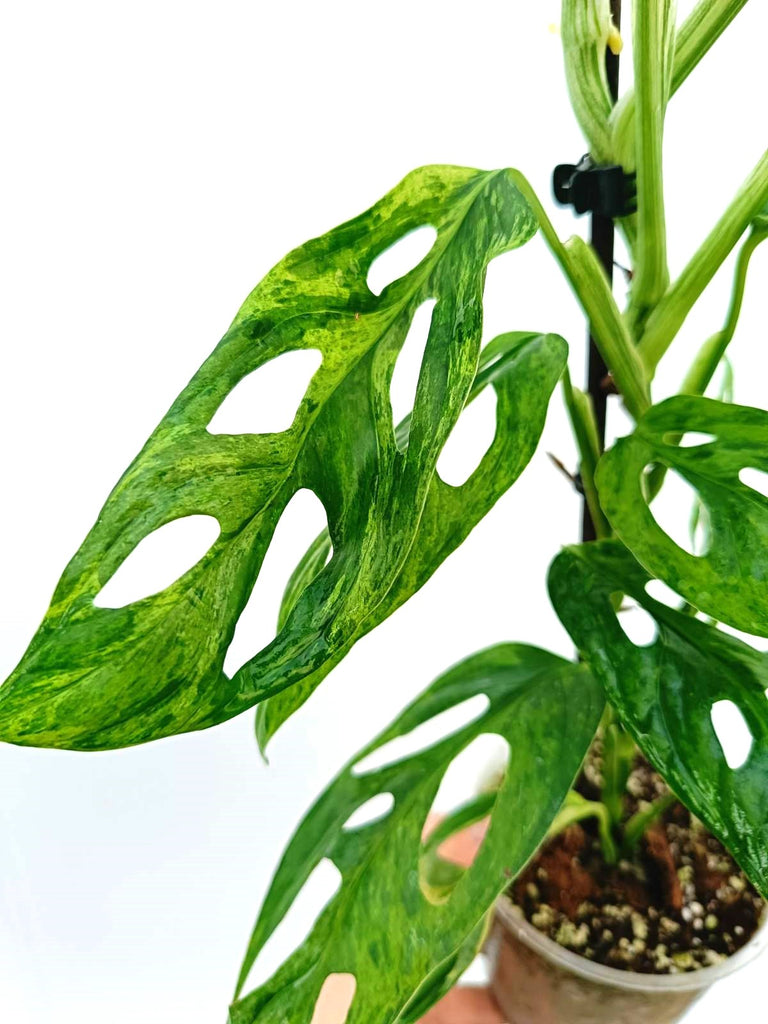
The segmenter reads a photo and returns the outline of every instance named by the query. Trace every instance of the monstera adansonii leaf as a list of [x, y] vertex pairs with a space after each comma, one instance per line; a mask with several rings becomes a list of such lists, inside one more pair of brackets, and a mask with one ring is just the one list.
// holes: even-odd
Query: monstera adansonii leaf
[[[410, 1010], [422, 1012], [445, 991], [442, 982], [462, 958], [473, 934], [498, 895], [532, 855], [564, 799], [598, 725], [604, 704], [603, 694], [586, 667], [526, 645], [503, 644], [479, 653], [448, 671], [401, 714], [398, 719], [344, 768], [313, 806], [290, 841], [264, 901], [241, 971], [236, 1000], [230, 1011], [230, 1024], [309, 1024], [322, 984], [331, 973], [354, 974], [357, 987], [346, 1024], [378, 1024], [415, 1019]], [[488, 733], [500, 734], [510, 745], [509, 767], [492, 811], [490, 826], [473, 865], [433, 902], [420, 868], [423, 825], [449, 763], [477, 736]], [[341, 874], [340, 887], [322, 912], [305, 941], [268, 982], [246, 996], [240, 996], [254, 961], [322, 858], [331, 859]], [[425, 749], [388, 763], [365, 771], [369, 755], [445, 711], [481, 694], [487, 696], [487, 708], [474, 720]], [[379, 794], [391, 794], [395, 801], [385, 816], [357, 828], [344, 828], [352, 813]]]
[[[441, 562], [456, 548], [522, 472], [537, 444], [544, 422], [547, 398], [560, 372], [565, 353], [564, 343], [554, 335], [513, 334], [499, 336], [482, 350], [479, 368], [469, 403], [488, 385], [496, 389], [498, 422], [507, 426], [499, 430], [478, 471], [461, 487], [447, 486], [436, 474], [430, 487], [412, 548], [389, 592], [359, 630], [359, 636], [371, 630], [389, 616], [424, 584]], [[263, 702], [257, 709], [256, 732], [261, 751], [283, 722], [308, 698], [336, 662], [328, 661], [300, 682]], [[283, 599], [278, 627], [283, 628], [301, 594], [323, 568], [333, 546], [327, 529], [313, 542], [290, 579]], [[396, 436], [407, 444], [409, 419], [401, 423]]]
[[[645, 588], [651, 578], [618, 540], [568, 547], [553, 561], [549, 576], [550, 595], [556, 611], [610, 701], [653, 766], [664, 776], [678, 796], [728, 847], [763, 895], [768, 892], [768, 656], [710, 624], [652, 599]], [[730, 769], [711, 721], [711, 706], [722, 699], [732, 701], [741, 711], [754, 739], [748, 757], [740, 768]], [[613, 597], [624, 594], [632, 598], [656, 620], [657, 639], [644, 647], [629, 641], [617, 616], [633, 614], [631, 610], [616, 612]]]
[[[186, 387], [110, 495], [93, 528], [63, 574], [42, 625], [18, 667], [0, 690], [0, 741], [91, 750], [118, 747], [219, 723], [336, 663], [381, 611], [396, 583], [400, 602], [453, 548], [458, 508], [475, 522], [515, 476], [498, 468], [509, 458], [517, 473], [532, 455], [550, 395], [564, 364], [565, 342], [552, 336], [500, 344], [494, 384], [499, 396], [496, 441], [464, 488], [448, 488], [435, 474], [436, 461], [469, 396], [478, 370], [485, 271], [490, 259], [529, 240], [538, 226], [510, 171], [487, 172], [451, 167], [427, 167], [414, 172], [368, 212], [287, 255], [250, 294], [222, 341]], [[301, 595], [278, 636], [230, 678], [222, 672], [225, 655], [281, 514], [295, 492], [310, 488], [325, 506], [335, 555]], [[298, 349], [318, 349], [323, 358], [289, 429], [277, 434], [215, 435], [207, 428], [224, 399], [243, 378], [277, 356]], [[93, 600], [143, 538], [167, 523], [196, 513], [216, 517], [222, 532], [201, 560], [165, 590], [121, 608], [99, 607]], [[428, 299], [436, 300], [406, 439], [397, 442], [388, 385], [415, 310]], [[417, 267], [374, 295], [366, 281], [373, 259], [411, 231], [426, 224], [436, 229], [436, 242]]]
[[[693, 396], [676, 396], [654, 407], [640, 420], [634, 433], [618, 441], [599, 463], [596, 477], [601, 505], [618, 536], [653, 575], [661, 579], [695, 607], [716, 619], [753, 634], [768, 636], [768, 498], [740, 481], [740, 473], [745, 467], [768, 472], [768, 412]], [[694, 488], [709, 516], [709, 548], [701, 555], [691, 555], [679, 547], [656, 522], [643, 492], [642, 476], [649, 464], [659, 464], [674, 470]], [[680, 447], [677, 440], [688, 431], [711, 435], [711, 441]]]

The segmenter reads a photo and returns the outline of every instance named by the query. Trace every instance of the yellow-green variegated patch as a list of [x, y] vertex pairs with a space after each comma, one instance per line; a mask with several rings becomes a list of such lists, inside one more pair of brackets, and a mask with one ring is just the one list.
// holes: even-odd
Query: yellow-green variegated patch
[[[221, 342], [187, 385], [107, 499], [95, 525], [65, 570], [40, 629], [0, 694], [0, 741], [91, 750], [118, 747], [217, 724], [282, 691], [310, 690], [369, 628], [416, 590], [519, 474], [538, 441], [549, 397], [565, 362], [563, 339], [530, 335], [503, 338], [478, 373], [485, 271], [490, 259], [529, 240], [538, 224], [508, 171], [490, 173], [454, 167], [426, 167], [414, 172], [365, 214], [289, 253], [250, 294]], [[310, 489], [324, 505], [334, 555], [299, 592], [276, 637], [229, 677], [223, 670], [225, 656], [279, 520], [294, 493]], [[322, 359], [288, 428], [274, 433], [224, 434], [207, 429], [224, 401], [241, 381], [283, 354], [316, 349]], [[221, 530], [204, 556], [165, 589], [119, 607], [99, 607], [98, 594], [143, 540], [165, 525], [189, 516], [213, 517]], [[497, 389], [497, 439], [463, 487], [450, 489], [435, 473], [436, 461], [471, 393], [485, 382]], [[415, 311], [429, 299], [435, 303], [412, 413], [398, 433], [392, 419], [388, 386]], [[436, 230], [434, 245], [412, 269], [374, 294], [366, 280], [376, 257], [423, 225]]]

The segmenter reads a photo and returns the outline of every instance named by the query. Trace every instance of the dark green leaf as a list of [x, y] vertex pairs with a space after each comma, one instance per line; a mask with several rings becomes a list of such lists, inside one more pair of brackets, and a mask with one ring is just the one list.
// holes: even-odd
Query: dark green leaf
[[[616, 532], [644, 566], [702, 612], [750, 633], [768, 636], [768, 499], [739, 481], [740, 470], [747, 467], [768, 471], [768, 412], [692, 396], [676, 396], [654, 407], [640, 420], [634, 433], [618, 441], [599, 463], [597, 479], [601, 505]], [[659, 464], [677, 471], [697, 492], [709, 514], [710, 538], [708, 551], [696, 556], [683, 551], [657, 524], [643, 495], [642, 477], [649, 464]], [[710, 433], [716, 440], [691, 447], [677, 447], [676, 438], [688, 431]]]
[[[470, 401], [487, 386], [493, 386], [497, 395], [497, 434], [476, 471], [461, 487], [451, 487], [434, 475], [413, 545], [387, 596], [362, 625], [355, 639], [374, 628], [414, 594], [453, 550], [457, 547], [519, 476], [535, 450], [544, 425], [548, 400], [563, 369], [566, 351], [564, 342], [557, 337], [516, 333], [499, 336], [484, 349]], [[329, 661], [298, 684], [262, 703], [257, 710], [257, 735], [262, 751], [282, 723], [305, 701], [334, 665]], [[299, 596], [321, 570], [331, 544], [327, 534], [316, 539], [288, 583], [280, 618], [284, 622]], [[410, 422], [405, 420], [398, 432], [406, 444]]]
[[[481, 334], [481, 304], [486, 265], [494, 257], [529, 240], [538, 225], [507, 171], [487, 173], [450, 166], [418, 169], [368, 212], [289, 254], [249, 296], [223, 340], [186, 387], [107, 500], [97, 522], [61, 578], [46, 617], [19, 666], [0, 691], [0, 739], [18, 743], [88, 749], [116, 747], [217, 724], [337, 662], [381, 606], [401, 573], [419, 527], [429, 528], [430, 508], [443, 504], [433, 484], [437, 458], [466, 402], [475, 378]], [[304, 487], [313, 490], [325, 506], [335, 553], [330, 563], [303, 592], [278, 636], [229, 679], [221, 671], [225, 655], [277, 524], [292, 495]], [[212, 435], [206, 427], [237, 382], [273, 358], [296, 349], [318, 349], [323, 357], [290, 428], [279, 434]], [[221, 536], [197, 564], [165, 590], [120, 609], [95, 607], [94, 598], [142, 539], [166, 523], [196, 513], [217, 517]], [[388, 383], [415, 310], [429, 297], [436, 300], [406, 447], [398, 446], [391, 417]], [[365, 282], [372, 260], [407, 233], [427, 223], [438, 231], [434, 247], [417, 267], [374, 296]], [[512, 422], [501, 434], [530, 433], [511, 410]], [[448, 553], [453, 545], [444, 533], [433, 540]], [[562, 342], [549, 341], [549, 351], [562, 360]], [[538, 395], [534, 406], [544, 408], [547, 395]], [[483, 473], [484, 487], [495, 486]]]
[[[559, 616], [622, 719], [650, 761], [690, 809], [724, 842], [762, 893], [768, 892], [768, 657], [711, 625], [650, 598], [645, 589], [650, 577], [618, 541], [607, 541], [564, 549], [551, 566], [549, 581], [551, 598]], [[741, 709], [754, 739], [747, 761], [735, 771], [728, 766], [711, 721], [711, 705], [720, 700], [730, 700]], [[615, 612], [612, 594], [628, 594], [657, 621], [658, 637], [651, 645], [638, 647], [626, 637], [616, 616], [633, 612]]]
[[[287, 848], [264, 903], [241, 972], [238, 995], [257, 956], [320, 860], [330, 858], [342, 873], [342, 884], [303, 944], [265, 985], [233, 1004], [230, 1024], [308, 1024], [324, 979], [331, 973], [354, 973], [358, 987], [346, 1024], [387, 1024], [398, 1019], [418, 991], [421, 1009], [426, 1009], [425, 990], [435, 999], [444, 991], [433, 981], [457, 955], [499, 894], [530, 857], [561, 804], [598, 725], [603, 707], [602, 693], [585, 668], [535, 648], [509, 644], [483, 651], [447, 672], [341, 772], [308, 813]], [[420, 864], [424, 823], [448, 765], [471, 740], [482, 733], [498, 733], [510, 743], [513, 754], [495, 805], [489, 830], [473, 865], [457, 880], [447, 900], [433, 903], [424, 895]], [[487, 694], [490, 706], [479, 718], [421, 752], [366, 773], [353, 773], [353, 766], [388, 742], [477, 694]], [[386, 817], [356, 830], [343, 831], [344, 824], [356, 809], [379, 793], [392, 793], [395, 805]]]

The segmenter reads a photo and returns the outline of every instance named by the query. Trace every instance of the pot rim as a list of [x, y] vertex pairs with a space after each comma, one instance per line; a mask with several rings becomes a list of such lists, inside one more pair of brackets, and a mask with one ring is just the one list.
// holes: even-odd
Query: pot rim
[[704, 990], [717, 981], [733, 973], [753, 960], [768, 947], [768, 911], [764, 911], [757, 931], [750, 941], [738, 951], [718, 964], [695, 971], [676, 974], [644, 974], [622, 970], [588, 960], [584, 957], [562, 947], [541, 932], [516, 912], [515, 906], [505, 894], [496, 903], [495, 917], [524, 944], [552, 963], [591, 982], [622, 989], [658, 993]]

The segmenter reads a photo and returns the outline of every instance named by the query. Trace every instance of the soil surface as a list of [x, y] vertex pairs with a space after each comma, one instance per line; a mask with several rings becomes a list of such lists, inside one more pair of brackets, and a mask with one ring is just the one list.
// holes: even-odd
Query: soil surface
[[[508, 894], [527, 920], [560, 945], [603, 965], [643, 973], [666, 974], [693, 971], [719, 963], [748, 942], [758, 927], [765, 903], [721, 843], [679, 803], [674, 803], [646, 834], [632, 857], [609, 866], [603, 859], [593, 819], [572, 826], [545, 844], [522, 874], [513, 882]], [[627, 818], [669, 791], [661, 777], [639, 758], [627, 784], [626, 812]], [[588, 758], [576, 788], [588, 799], [598, 799], [601, 785], [599, 745]]]

